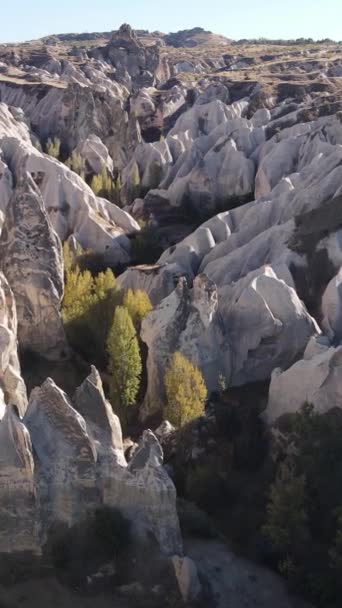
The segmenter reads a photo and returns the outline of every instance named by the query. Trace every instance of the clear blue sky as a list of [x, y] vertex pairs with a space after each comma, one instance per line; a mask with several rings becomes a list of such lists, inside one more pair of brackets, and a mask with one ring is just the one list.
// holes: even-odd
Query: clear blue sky
[[285, 38], [305, 37], [342, 39], [342, 0], [1, 0], [0, 15], [0, 42], [29, 40], [49, 34], [70, 32], [109, 31], [118, 28], [122, 22], [126, 22], [137, 28], [168, 32], [198, 26], [234, 38], [254, 37]]

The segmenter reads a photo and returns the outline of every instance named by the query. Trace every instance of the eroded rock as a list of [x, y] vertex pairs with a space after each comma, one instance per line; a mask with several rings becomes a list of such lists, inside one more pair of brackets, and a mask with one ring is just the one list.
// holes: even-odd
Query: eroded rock
[[61, 243], [53, 229], [46, 211], [40, 192], [28, 173], [19, 181], [8, 205], [0, 240], [1, 267], [9, 282], [15, 297], [18, 321], [18, 337], [20, 348], [24, 351], [28, 350], [49, 358], [58, 358], [66, 355], [68, 350], [60, 312], [63, 293], [63, 264]]

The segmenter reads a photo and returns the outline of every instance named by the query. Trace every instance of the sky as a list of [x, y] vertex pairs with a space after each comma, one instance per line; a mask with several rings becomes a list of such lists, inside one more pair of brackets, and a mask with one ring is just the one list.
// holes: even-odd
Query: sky
[[199, 26], [234, 39], [263, 37], [272, 38], [295, 38], [302, 37], [342, 39], [342, 0], [51, 0], [0, 0], [0, 42], [12, 42], [30, 40], [51, 34], [78, 32], [110, 31], [116, 29], [123, 23], [128, 23], [138, 29], [158, 30], [166, 33]]

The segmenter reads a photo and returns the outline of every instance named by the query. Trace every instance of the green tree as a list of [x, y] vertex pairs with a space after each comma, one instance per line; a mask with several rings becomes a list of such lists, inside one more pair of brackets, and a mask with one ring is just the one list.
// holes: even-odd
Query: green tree
[[297, 476], [286, 461], [280, 467], [277, 477], [270, 490], [270, 499], [267, 508], [267, 519], [263, 529], [264, 534], [268, 537], [271, 543], [276, 550], [286, 554], [291, 553], [294, 547], [306, 537], [308, 517], [305, 508], [305, 480], [304, 476]]
[[113, 406], [119, 413], [123, 414], [124, 409], [134, 404], [139, 390], [142, 367], [140, 352], [136, 331], [131, 318], [126, 308], [122, 306], [118, 306], [115, 311], [112, 325], [107, 340], [107, 349], [109, 360], [108, 369], [110, 376], [110, 396]]
[[165, 411], [166, 418], [177, 427], [181, 427], [204, 413], [207, 390], [200, 370], [196, 367], [185, 357], [179, 351], [172, 355], [170, 363], [165, 372], [164, 381], [167, 401]]
[[134, 325], [137, 331], [140, 331], [141, 323], [145, 316], [151, 311], [153, 307], [151, 303], [150, 299], [147, 293], [142, 290], [136, 290], [128, 289], [124, 295], [123, 304], [127, 309], [130, 315]]

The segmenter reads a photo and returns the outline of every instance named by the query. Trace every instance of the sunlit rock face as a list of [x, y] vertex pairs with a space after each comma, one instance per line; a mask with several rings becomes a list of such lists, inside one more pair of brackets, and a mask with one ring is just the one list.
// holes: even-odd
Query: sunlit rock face
[[18, 338], [20, 347], [23, 351], [28, 350], [50, 358], [58, 358], [68, 351], [60, 310], [63, 293], [63, 270], [62, 249], [60, 241], [53, 229], [45, 208], [41, 194], [29, 174], [25, 174], [19, 181], [7, 206], [5, 218], [0, 239], [0, 265], [10, 284], [15, 298], [18, 321]]
[[28, 553], [36, 555], [40, 554], [38, 506], [34, 478], [34, 464], [30, 437], [26, 428], [19, 418], [17, 406], [10, 406], [4, 407], [3, 396], [1, 394], [0, 436], [0, 554]]
[[0, 407], [2, 416], [5, 408], [5, 404], [14, 404], [18, 409], [20, 415], [24, 415], [27, 404], [27, 399], [26, 388], [21, 373], [17, 349], [17, 316], [14, 295], [4, 275], [0, 271], [0, 388], [2, 391], [3, 399]]
[[[130, 259], [130, 241], [126, 235], [140, 230], [139, 225], [128, 213], [105, 199], [97, 197], [83, 179], [65, 165], [53, 158], [40, 152], [32, 143], [29, 130], [20, 113], [11, 110], [4, 104], [0, 102], [0, 150], [7, 167], [11, 167], [12, 179], [19, 182], [28, 172], [39, 188], [47, 214], [54, 230], [62, 241], [73, 235], [82, 248], [89, 249], [104, 255], [108, 263], [115, 265], [128, 263]], [[9, 201], [8, 197], [4, 199], [1, 209], [6, 210]], [[11, 183], [4, 174], [0, 183], [6, 178], [6, 193]]]
[[94, 509], [101, 505], [116, 507], [131, 521], [136, 535], [142, 541], [151, 535], [162, 552], [169, 554], [182, 554], [182, 543], [176, 505], [176, 490], [163, 465], [163, 451], [152, 431], [145, 431], [132, 460], [127, 464], [124, 454], [120, 422], [105, 397], [99, 373], [93, 366], [89, 376], [76, 391], [72, 401], [49, 377], [43, 384], [32, 391], [24, 418], [20, 420], [18, 407], [4, 402], [2, 391], [0, 398], [0, 553], [30, 553], [38, 556], [53, 524], [62, 522], [70, 526], [78, 522]]

